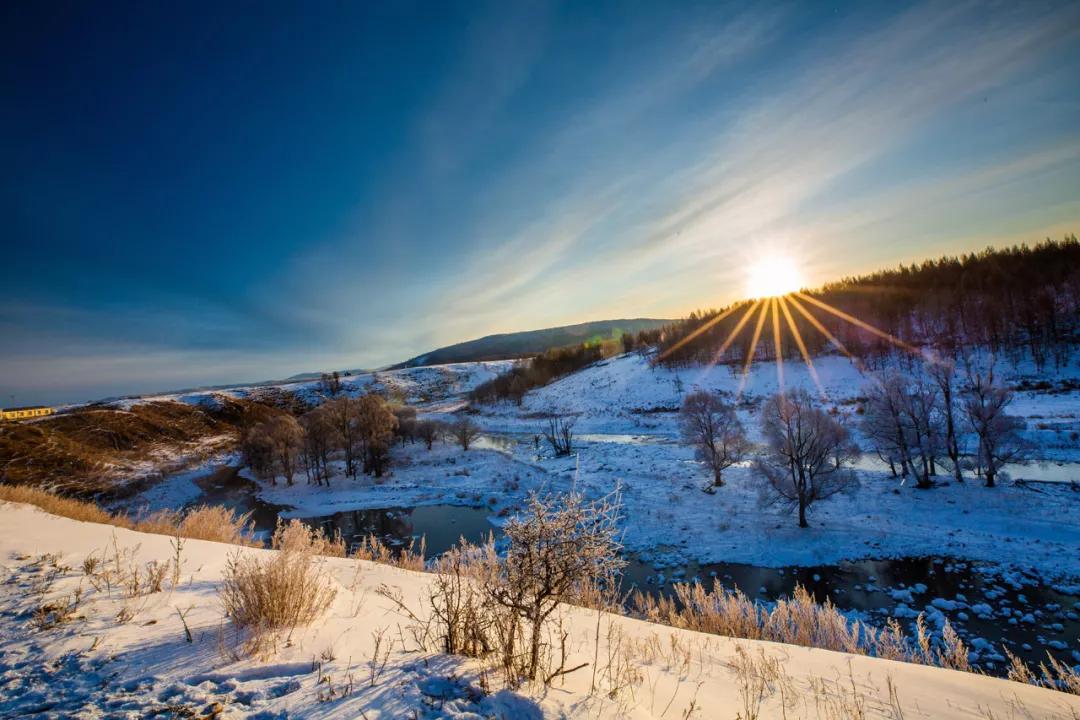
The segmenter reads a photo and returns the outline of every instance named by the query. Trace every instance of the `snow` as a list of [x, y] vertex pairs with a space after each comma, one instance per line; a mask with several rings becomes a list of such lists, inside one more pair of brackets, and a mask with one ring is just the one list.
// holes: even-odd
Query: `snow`
[[[222, 617], [217, 592], [229, 552], [263, 554], [270, 550], [230, 548], [213, 542], [185, 541], [182, 578], [178, 586], [135, 598], [87, 585], [80, 568], [88, 554], [124, 553], [133, 562], [164, 561], [174, 554], [168, 538], [50, 516], [32, 507], [0, 503], [2, 581], [0, 598], [0, 715], [52, 717], [132, 717], [218, 714], [223, 717], [421, 718], [631, 718], [686, 717], [729, 716], [741, 703], [738, 681], [727, 665], [739, 647], [778, 658], [799, 692], [786, 716], [814, 716], [817, 700], [808, 688], [813, 677], [835, 701], [850, 681], [865, 695], [870, 706], [888, 706], [887, 687], [894, 685], [906, 718], [1035, 717], [1068, 718], [1080, 711], [1080, 698], [995, 678], [811, 649], [696, 634], [602, 614], [599, 645], [594, 642], [598, 617], [593, 611], [564, 608], [570, 646], [567, 667], [625, 653], [641, 677], [631, 691], [612, 692], [604, 673], [598, 672], [599, 691], [590, 694], [592, 667], [568, 674], [552, 688], [503, 689], [477, 661], [419, 651], [405, 629], [409, 621], [375, 590], [382, 585], [399, 590], [406, 603], [424, 613], [420, 600], [430, 576], [359, 561], [327, 558], [324, 566], [339, 592], [329, 612], [311, 626], [287, 633], [265, 657], [237, 657], [233, 630]], [[29, 620], [35, 606], [71, 596], [80, 585], [83, 591], [76, 617], [51, 629], [35, 629]], [[394, 639], [385, 669], [371, 682], [368, 663], [376, 647], [373, 633], [386, 627]], [[762, 717], [783, 716], [776, 694], [764, 701]], [[194, 641], [186, 643], [179, 615], [183, 612]]]

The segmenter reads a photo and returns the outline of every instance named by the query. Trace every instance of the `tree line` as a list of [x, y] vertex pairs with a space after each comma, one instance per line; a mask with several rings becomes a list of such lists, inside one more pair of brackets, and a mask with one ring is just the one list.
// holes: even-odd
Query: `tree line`
[[479, 435], [479, 428], [466, 415], [451, 423], [417, 419], [416, 408], [392, 403], [379, 393], [369, 392], [356, 397], [334, 397], [300, 415], [280, 414], [247, 427], [241, 438], [241, 450], [245, 462], [259, 478], [275, 484], [278, 477], [284, 477], [288, 485], [293, 485], [296, 476], [303, 471], [309, 484], [329, 486], [334, 470], [332, 462], [340, 457], [346, 475], [354, 480], [362, 473], [381, 479], [389, 466], [392, 446], [396, 443], [423, 442], [429, 451], [440, 437], [451, 440], [467, 450]]
[[505, 400], [511, 400], [520, 405], [524, 396], [529, 390], [546, 385], [605, 357], [603, 345], [597, 343], [584, 343], [574, 346], [550, 349], [524, 362], [517, 364], [505, 372], [479, 385], [469, 393], [470, 402], [489, 403]]
[[[931, 346], [947, 350], [980, 348], [1017, 363], [1028, 354], [1040, 370], [1049, 364], [1066, 364], [1070, 347], [1076, 343], [1080, 329], [1080, 242], [1073, 234], [1060, 241], [1047, 241], [935, 259], [829, 283], [807, 295], [916, 347]], [[747, 324], [718, 358], [718, 352], [752, 303], [744, 302], [725, 308], [693, 312], [689, 316], [639, 339], [657, 345], [656, 362], [671, 367], [711, 362], [742, 362], [752, 350], [756, 359], [799, 358], [798, 338], [787, 328], [790, 320], [812, 356], [827, 350], [832, 342], [790, 300], [790, 318], [783, 318], [779, 348], [770, 332], [763, 333], [755, 348], [750, 347], [753, 322]], [[800, 304], [855, 357], [870, 365], [895, 351], [890, 341], [803, 300]]]

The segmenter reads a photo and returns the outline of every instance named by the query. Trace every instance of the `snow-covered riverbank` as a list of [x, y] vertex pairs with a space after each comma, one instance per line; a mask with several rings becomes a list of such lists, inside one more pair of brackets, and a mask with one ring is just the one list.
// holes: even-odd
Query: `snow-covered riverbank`
[[[122, 589], [96, 590], [86, 583], [82, 562], [89, 554], [140, 566], [152, 560], [165, 562], [175, 555], [169, 538], [53, 517], [26, 506], [0, 504], [0, 550], [5, 576], [0, 592], [0, 634], [6, 639], [0, 651], [0, 711], [10, 715], [143, 717], [156, 713], [272, 718], [299, 717], [433, 718], [652, 717], [728, 717], [742, 710], [742, 684], [730, 665], [741, 645], [752, 657], [776, 657], [795, 696], [787, 695], [786, 717], [827, 717], [825, 707], [861, 702], [872, 717], [939, 718], [1020, 717], [1071, 718], [1080, 710], [1080, 699], [1056, 692], [988, 677], [819, 650], [700, 635], [614, 616], [602, 616], [599, 645], [596, 641], [596, 613], [570, 609], [565, 616], [573, 650], [567, 666], [590, 663], [546, 691], [527, 687], [511, 693], [483, 680], [479, 662], [418, 651], [407, 635], [394, 629], [409, 624], [375, 588], [394, 587], [416, 608], [428, 576], [364, 562], [329, 559], [325, 564], [339, 595], [325, 617], [282, 638], [271, 658], [236, 658], [232, 630], [222, 617], [217, 593], [230, 546], [187, 540], [182, 549], [182, 578], [177, 586], [128, 598]], [[78, 608], [66, 622], [44, 630], [34, 626], [33, 611], [44, 604], [70, 601], [80, 587]], [[384, 666], [371, 681], [375, 636], [385, 628], [393, 640]], [[775, 691], [763, 699], [762, 717], [785, 716]], [[629, 661], [637, 672], [627, 685], [613, 674], [614, 663]], [[598, 664], [597, 691], [591, 692], [593, 663]], [[191, 630], [191, 642], [186, 641], [181, 613]]]

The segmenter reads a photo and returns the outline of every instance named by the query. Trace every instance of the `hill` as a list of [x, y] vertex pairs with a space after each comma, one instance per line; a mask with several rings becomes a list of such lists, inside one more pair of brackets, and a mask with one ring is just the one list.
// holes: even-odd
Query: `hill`
[[672, 320], [643, 318], [598, 321], [529, 331], [489, 335], [481, 338], [448, 346], [411, 358], [387, 369], [396, 369], [455, 363], [519, 358], [537, 354], [552, 348], [578, 344], [594, 339], [604, 339], [620, 336], [625, 333], [635, 334], [643, 330], [653, 330], [669, 324]]

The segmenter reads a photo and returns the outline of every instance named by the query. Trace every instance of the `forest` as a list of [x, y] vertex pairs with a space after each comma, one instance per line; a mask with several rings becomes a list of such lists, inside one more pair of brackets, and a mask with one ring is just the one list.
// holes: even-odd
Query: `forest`
[[897, 341], [915, 348], [932, 347], [949, 354], [960, 349], [984, 349], [1013, 362], [1029, 354], [1038, 369], [1065, 364], [1069, 346], [1076, 342], [1080, 318], [1080, 243], [1074, 234], [1064, 239], [941, 258], [829, 283], [816, 290], [787, 296], [780, 333], [762, 332], [758, 343], [753, 343], [752, 324], [743, 320], [755, 305], [747, 300], [725, 308], [698, 311], [659, 330], [640, 333], [635, 342], [657, 346], [656, 362], [670, 368], [702, 363], [742, 363], [752, 347], [756, 360], [768, 360], [777, 357], [777, 336], [783, 358], [800, 358], [800, 339], [811, 357], [834, 347], [870, 365], [892, 352]]

